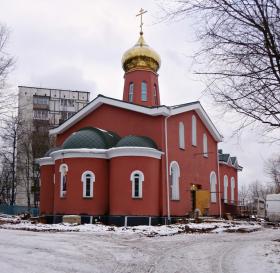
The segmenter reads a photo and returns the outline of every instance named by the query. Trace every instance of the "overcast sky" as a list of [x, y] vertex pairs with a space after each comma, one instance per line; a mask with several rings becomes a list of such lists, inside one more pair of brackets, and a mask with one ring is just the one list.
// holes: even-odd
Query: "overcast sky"
[[146, 42], [160, 54], [162, 61], [162, 65], [159, 71], [159, 80], [161, 99], [162, 104], [169, 105], [177, 104], [200, 100], [202, 104], [220, 132], [224, 137], [224, 142], [220, 144], [220, 148], [234, 156], [238, 157], [239, 162], [244, 168], [239, 177], [241, 183], [248, 183], [257, 179], [264, 181], [268, 180], [263, 171], [264, 162], [273, 154], [279, 153], [279, 145], [263, 144], [264, 139], [260, 137], [261, 132], [257, 129], [246, 130], [239, 138], [231, 136], [237, 125], [233, 121], [239, 119], [235, 116], [229, 115], [221, 115], [216, 106], [204, 92], [205, 86], [193, 74], [193, 65], [191, 57], [199, 45], [194, 42], [194, 36], [192, 25], [187, 21], [168, 23], [159, 21], [160, 14], [159, 1], [145, 0], [52, 0], [0, 0], [0, 14], [1, 22], [7, 25], [11, 31], [8, 51], [16, 58], [16, 67], [10, 76], [9, 83], [14, 88], [19, 85], [91, 91], [91, 100], [99, 93], [108, 96], [121, 99], [123, 90], [123, 71], [121, 67], [121, 58], [124, 51], [134, 45], [139, 35], [139, 19], [135, 16], [141, 7], [149, 11], [144, 17], [144, 35]]

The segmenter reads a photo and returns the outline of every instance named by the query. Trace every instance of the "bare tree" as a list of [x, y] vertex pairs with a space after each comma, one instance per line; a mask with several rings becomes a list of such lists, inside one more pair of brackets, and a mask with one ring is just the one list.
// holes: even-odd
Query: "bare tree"
[[263, 124], [262, 129], [267, 132], [280, 128], [280, 4], [279, 0], [181, 0], [172, 2], [168, 7], [164, 6], [168, 18], [173, 19], [191, 17], [195, 22], [194, 27], [202, 48], [197, 52], [196, 58], [208, 68], [195, 73], [206, 75], [208, 87], [216, 102], [221, 104], [227, 110], [233, 110], [243, 115], [242, 127], [257, 122], [256, 124]]
[[277, 157], [273, 157], [268, 160], [265, 165], [265, 170], [266, 174], [270, 177], [271, 181], [273, 184], [275, 189], [275, 193], [280, 193], [280, 156], [275, 156]]
[[19, 185], [23, 190], [25, 194], [27, 201], [27, 205], [29, 209], [31, 206], [38, 207], [39, 181], [39, 168], [35, 162], [36, 158], [42, 157], [48, 150], [50, 146], [49, 142], [48, 131], [48, 126], [42, 122], [36, 123], [36, 121], [31, 121], [33, 122], [21, 124], [19, 129], [21, 137], [18, 141], [17, 165]]
[[13, 102], [10, 99], [10, 94], [7, 92], [3, 92], [4, 87], [5, 89], [7, 77], [13, 67], [14, 63], [14, 58], [9, 55], [6, 50], [8, 44], [9, 32], [8, 28], [4, 25], [0, 23], [0, 112], [6, 112], [7, 106]]
[[241, 187], [239, 187], [238, 192], [238, 198], [241, 202], [243, 205], [249, 202], [250, 201], [249, 198], [249, 189], [247, 185], [241, 185]]
[[0, 171], [0, 203], [9, 204], [11, 203], [12, 183], [11, 178], [11, 165], [8, 159], [4, 157], [1, 156]]
[[2, 168], [6, 168], [2, 171], [4, 172], [4, 177], [8, 175], [10, 183], [10, 191], [11, 193], [10, 204], [13, 205], [15, 204], [16, 192], [17, 184], [16, 169], [16, 165], [17, 141], [19, 137], [19, 121], [17, 117], [8, 118], [3, 121], [3, 125], [0, 136], [2, 140], [2, 147], [1, 152], [2, 164]]

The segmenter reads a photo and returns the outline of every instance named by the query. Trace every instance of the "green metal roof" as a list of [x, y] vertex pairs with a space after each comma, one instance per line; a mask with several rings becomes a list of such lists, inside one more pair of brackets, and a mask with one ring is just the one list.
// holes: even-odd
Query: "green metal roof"
[[120, 138], [116, 133], [110, 132], [97, 128], [90, 127], [86, 127], [70, 135], [64, 142], [62, 146], [63, 149], [69, 149], [86, 148], [107, 149], [112, 147], [116, 145], [116, 144]]
[[228, 160], [230, 156], [230, 154], [219, 154], [219, 161], [226, 162], [228, 162]]
[[144, 136], [136, 136], [131, 135], [123, 137], [117, 144], [116, 147], [147, 147], [157, 149], [157, 145], [156, 144], [151, 138]]
[[231, 157], [231, 160], [232, 164], [235, 164], [237, 160], [237, 158], [235, 157]]

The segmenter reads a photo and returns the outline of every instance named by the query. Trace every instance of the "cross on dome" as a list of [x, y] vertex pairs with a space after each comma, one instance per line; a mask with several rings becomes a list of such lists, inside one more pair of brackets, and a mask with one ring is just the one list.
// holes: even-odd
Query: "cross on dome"
[[143, 22], [143, 14], [147, 13], [147, 11], [142, 8], [141, 8], [139, 12], [136, 16], [136, 17], [139, 16], [140, 16], [140, 35], [143, 35], [143, 31], [142, 27], [144, 23]]

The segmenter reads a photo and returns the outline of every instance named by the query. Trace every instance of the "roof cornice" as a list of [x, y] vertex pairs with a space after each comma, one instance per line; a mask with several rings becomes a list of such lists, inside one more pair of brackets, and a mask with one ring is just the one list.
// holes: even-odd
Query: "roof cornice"
[[105, 104], [124, 109], [152, 116], [171, 116], [179, 114], [190, 111], [196, 111], [198, 115], [201, 119], [214, 138], [218, 142], [222, 142], [222, 137], [199, 102], [192, 103], [180, 106], [174, 107], [163, 106], [155, 107], [147, 107], [126, 102], [99, 95], [83, 108], [74, 115], [59, 126], [55, 128], [50, 130], [49, 134], [52, 135], [61, 134], [99, 107], [103, 104]]
[[92, 158], [105, 159], [109, 159], [117, 157], [148, 157], [153, 158], [160, 159], [164, 153], [160, 151], [153, 148], [143, 147], [116, 147], [108, 149], [91, 149], [87, 148], [75, 149], [64, 149], [55, 151], [50, 154], [50, 157], [46, 157], [35, 160], [40, 166], [49, 165], [53, 165], [56, 160], [70, 158]]

